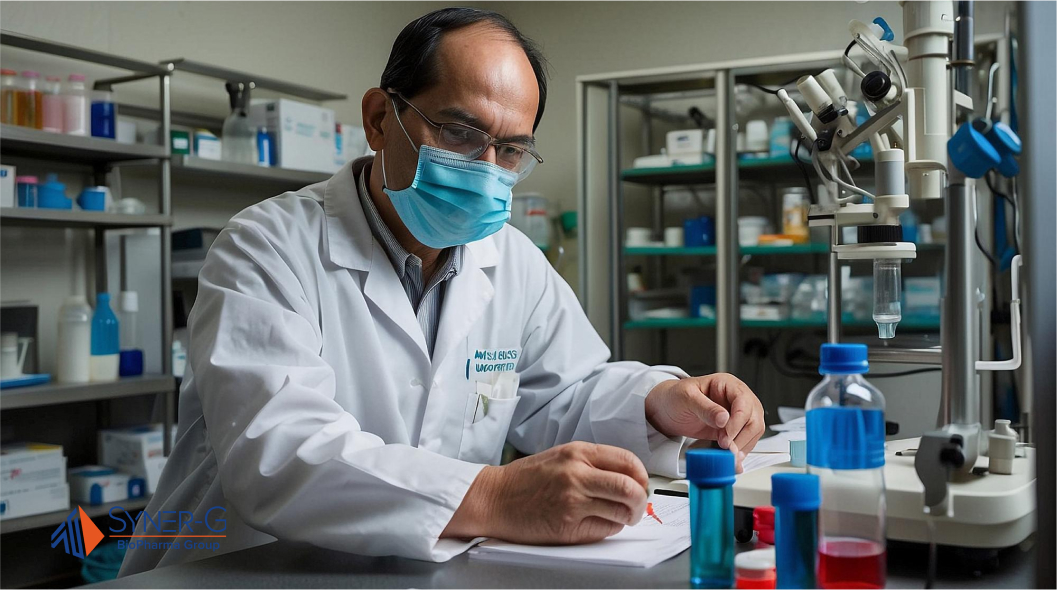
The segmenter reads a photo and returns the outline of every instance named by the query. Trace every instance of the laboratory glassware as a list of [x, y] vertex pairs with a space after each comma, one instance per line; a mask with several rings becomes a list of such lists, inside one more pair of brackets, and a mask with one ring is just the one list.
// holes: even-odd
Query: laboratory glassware
[[690, 484], [691, 538], [691, 587], [696, 588], [731, 588], [734, 582], [734, 515], [732, 486], [735, 480], [735, 457], [730, 451], [713, 449], [691, 449], [686, 454], [686, 473]]

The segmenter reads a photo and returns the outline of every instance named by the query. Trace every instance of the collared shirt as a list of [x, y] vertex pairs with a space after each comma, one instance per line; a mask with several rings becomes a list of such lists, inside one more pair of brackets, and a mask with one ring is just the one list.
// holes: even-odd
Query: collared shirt
[[461, 252], [457, 251], [461, 246], [446, 249], [442, 252], [440, 265], [428, 282], [424, 283], [422, 260], [404, 249], [386, 225], [369, 195], [365, 178], [371, 168], [365, 167], [361, 172], [359, 178], [359, 196], [366, 219], [374, 237], [381, 245], [392, 264], [410, 301], [423, 332], [430, 357], [432, 356], [437, 335], [446, 282], [458, 274], [460, 267]]

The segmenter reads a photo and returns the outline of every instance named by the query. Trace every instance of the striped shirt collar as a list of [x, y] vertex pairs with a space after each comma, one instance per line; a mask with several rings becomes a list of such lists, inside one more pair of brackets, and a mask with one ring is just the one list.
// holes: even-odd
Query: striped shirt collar
[[[418, 266], [418, 273], [422, 270], [422, 262], [419, 257], [407, 251], [394, 236], [382, 218], [367, 189], [366, 179], [371, 170], [370, 166], [366, 166], [360, 171], [358, 193], [365, 216], [372, 233], [381, 246], [390, 260], [401, 281], [404, 282], [409, 268]], [[458, 274], [460, 270], [461, 249], [465, 246], [458, 246], [450, 248], [446, 248], [442, 255], [447, 257], [446, 261], [438, 268], [430, 282], [430, 286], [440, 281], [448, 280]]]

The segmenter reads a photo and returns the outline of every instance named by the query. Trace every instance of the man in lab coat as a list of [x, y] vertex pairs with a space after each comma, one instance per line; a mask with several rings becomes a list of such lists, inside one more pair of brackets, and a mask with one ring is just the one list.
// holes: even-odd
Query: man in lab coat
[[[711, 440], [741, 456], [756, 443], [764, 428], [762, 405], [742, 382], [730, 375], [690, 377], [676, 367], [651, 367], [635, 362], [607, 362], [611, 354], [593, 329], [569, 287], [525, 236], [507, 224], [512, 186], [541, 161], [532, 135], [543, 113], [547, 93], [542, 58], [536, 47], [499, 14], [473, 9], [443, 9], [409, 24], [398, 36], [381, 80], [361, 101], [366, 138], [378, 155], [353, 161], [328, 181], [264, 201], [236, 215], [213, 244], [199, 278], [199, 293], [189, 321], [188, 373], [180, 398], [177, 442], [154, 495], [135, 534], [157, 534], [155, 520], [177, 511], [182, 534], [223, 534], [217, 552], [228, 552], [284, 538], [349, 552], [443, 561], [467, 549], [477, 537], [494, 537], [525, 543], [575, 543], [599, 540], [642, 518], [648, 473], [681, 476], [680, 454], [693, 439]], [[121, 575], [215, 555], [210, 547], [132, 545]], [[499, 466], [506, 441], [530, 456]]]

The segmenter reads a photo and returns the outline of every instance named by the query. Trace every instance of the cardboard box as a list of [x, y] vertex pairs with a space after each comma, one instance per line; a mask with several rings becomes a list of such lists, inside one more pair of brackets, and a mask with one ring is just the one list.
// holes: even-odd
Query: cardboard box
[[335, 135], [336, 143], [336, 150], [335, 165], [339, 167], [350, 161], [366, 155], [373, 155], [374, 151], [370, 149], [364, 130], [360, 125], [344, 123], [338, 123]]
[[16, 167], [8, 165], [0, 165], [0, 207], [11, 207], [15, 206], [15, 193], [16, 189], [15, 185]]
[[70, 505], [69, 485], [64, 484], [44, 491], [37, 494], [21, 494], [10, 497], [0, 498], [0, 521], [10, 519], [57, 511], [69, 511]]
[[94, 465], [90, 465], [68, 470], [68, 478], [71, 498], [75, 503], [97, 505], [142, 497], [146, 494], [146, 484], [143, 478], [131, 476], [108, 467]]
[[33, 474], [39, 474], [32, 477], [45, 477], [40, 475], [54, 472], [60, 470], [65, 473], [65, 459], [62, 446], [42, 443], [24, 442], [17, 442], [3, 445], [0, 449], [0, 485], [4, 485], [18, 480], [22, 478], [29, 478]]
[[27, 471], [17, 468], [3, 472], [3, 476], [0, 480], [0, 498], [6, 498], [20, 494], [33, 494], [51, 488], [67, 484], [66, 471], [67, 459], [63, 456], [58, 464], [44, 468]]
[[286, 99], [270, 100], [252, 100], [249, 111], [251, 125], [256, 128], [265, 127], [272, 136], [275, 143], [274, 151], [277, 161], [273, 165], [285, 168], [331, 173], [341, 167], [335, 164], [336, 155], [335, 120], [334, 110]]
[[[154, 494], [166, 461], [163, 450], [162, 425], [156, 424], [120, 429], [103, 430], [99, 432], [99, 463], [104, 466], [111, 467], [144, 479], [147, 485], [147, 493]], [[174, 425], [170, 433], [171, 440], [175, 441], [176, 426]]]

